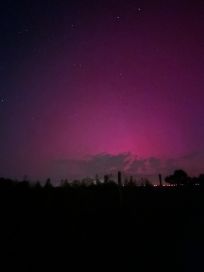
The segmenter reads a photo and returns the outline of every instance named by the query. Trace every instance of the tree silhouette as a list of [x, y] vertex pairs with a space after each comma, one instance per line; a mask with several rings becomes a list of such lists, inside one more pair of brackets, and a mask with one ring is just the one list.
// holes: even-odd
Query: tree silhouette
[[108, 175], [104, 175], [104, 182], [105, 184], [109, 182], [109, 176]]
[[49, 177], [46, 181], [44, 188], [45, 187], [47, 189], [48, 189], [52, 188], [51, 179]]
[[173, 175], [167, 176], [165, 179], [166, 182], [172, 185], [177, 185], [177, 186], [181, 185], [185, 185], [187, 184], [189, 179], [188, 175], [184, 170], [180, 169], [176, 170], [175, 170]]

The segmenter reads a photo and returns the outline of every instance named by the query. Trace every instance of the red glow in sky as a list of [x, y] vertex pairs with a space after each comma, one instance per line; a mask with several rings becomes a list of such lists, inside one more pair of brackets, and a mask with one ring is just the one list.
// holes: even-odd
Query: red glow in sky
[[[85, 5], [82, 1], [72, 1], [55, 4], [43, 4], [39, 1], [31, 1], [31, 6], [12, 7], [16, 16], [4, 13], [4, 21], [9, 23], [2, 30], [4, 37], [4, 45], [1, 50], [4, 61], [2, 65], [3, 76], [0, 108], [2, 133], [0, 162], [2, 166], [0, 175], [22, 177], [25, 173], [34, 178], [40, 178], [51, 175], [57, 178], [74, 175], [69, 164], [71, 159], [78, 160], [79, 165], [84, 158], [104, 153], [115, 159], [128, 152], [138, 157], [140, 161], [154, 158], [158, 160], [155, 170], [148, 166], [132, 169], [135, 173], [139, 172], [154, 174], [160, 170], [167, 172], [176, 167], [185, 167], [188, 172], [195, 174], [204, 171], [203, 166], [204, 161], [203, 84], [204, 56], [203, 58], [204, 6], [202, 2], [193, 5], [185, 2], [165, 4], [161, 2], [153, 5], [150, 1], [99, 1]], [[92, 160], [89, 169], [89, 175], [95, 175], [98, 169]], [[67, 161], [66, 165], [60, 166], [60, 161]], [[81, 174], [79, 166], [77, 174]]]

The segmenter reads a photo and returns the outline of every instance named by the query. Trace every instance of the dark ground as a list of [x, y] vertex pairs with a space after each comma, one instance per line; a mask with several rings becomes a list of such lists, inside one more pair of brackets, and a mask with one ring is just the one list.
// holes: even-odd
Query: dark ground
[[121, 195], [117, 186], [101, 186], [85, 188], [81, 187], [75, 188], [36, 188], [30, 189], [26, 185], [0, 188], [1, 244], [2, 252], [0, 266], [6, 265], [1, 271], [57, 271], [82, 271], [86, 269], [94, 271], [150, 271], [154, 270], [159, 271], [204, 271], [204, 239], [203, 235], [204, 229], [204, 190], [200, 188], [136, 188], [122, 188]]

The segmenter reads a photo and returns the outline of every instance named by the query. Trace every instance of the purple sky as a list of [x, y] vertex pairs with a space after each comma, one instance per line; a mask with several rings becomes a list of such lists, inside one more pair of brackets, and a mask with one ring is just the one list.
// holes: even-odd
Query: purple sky
[[204, 95], [204, 1], [147, 1], [79, 1], [30, 1], [26, 4], [22, 1], [3, 4], [1, 10], [1, 22], [0, 77], [1, 81], [0, 98], [0, 176], [21, 178], [26, 174], [32, 179], [44, 179], [49, 176], [54, 179], [93, 176], [121, 169], [134, 174], [155, 175], [160, 172], [166, 174], [171, 172], [176, 168], [183, 168], [190, 174], [196, 175], [204, 171], [204, 111], [203, 107]]

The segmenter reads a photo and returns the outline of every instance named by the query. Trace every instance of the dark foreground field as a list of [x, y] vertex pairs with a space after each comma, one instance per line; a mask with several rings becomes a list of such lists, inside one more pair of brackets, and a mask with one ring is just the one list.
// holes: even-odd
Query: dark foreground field
[[1, 271], [61, 271], [83, 271], [87, 270], [98, 271], [152, 271], [156, 269], [156, 271], [204, 271], [204, 241], [203, 237], [204, 227], [204, 191], [201, 187], [183, 188], [141, 188], [135, 187], [131, 188], [123, 187], [120, 192], [118, 186], [96, 186], [72, 188], [35, 188], [31, 189], [26, 186], [0, 187], [1, 243], [2, 252], [0, 266], [5, 267]]

